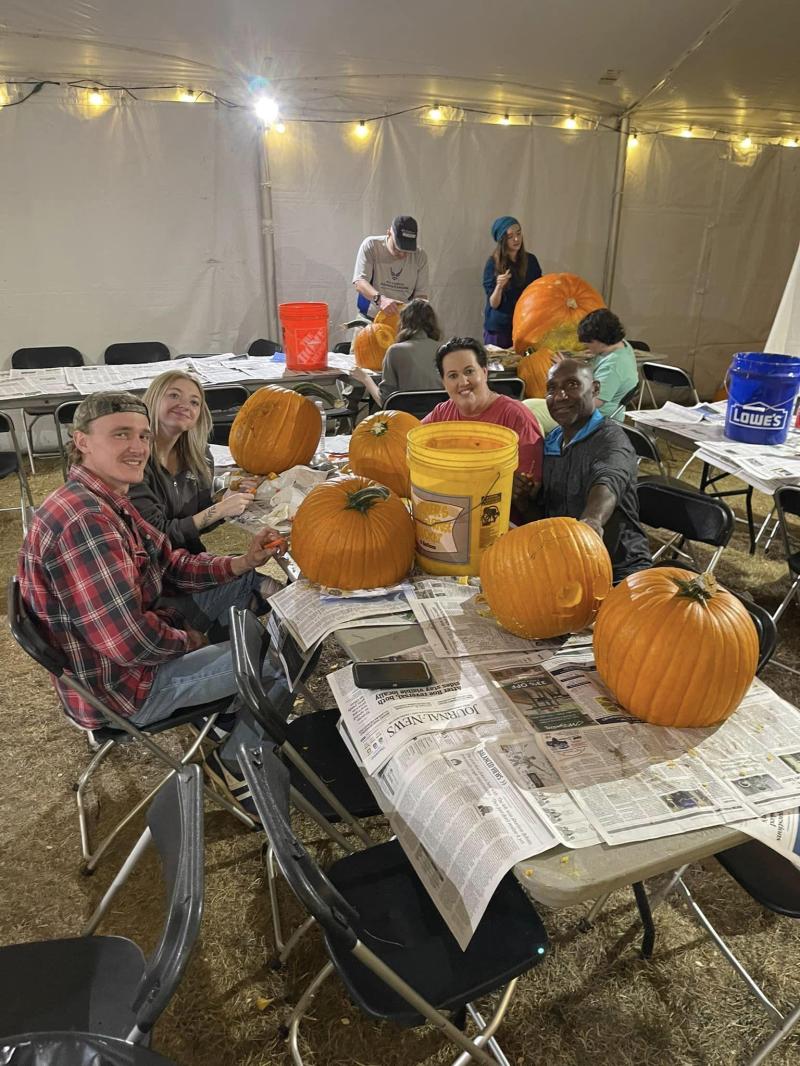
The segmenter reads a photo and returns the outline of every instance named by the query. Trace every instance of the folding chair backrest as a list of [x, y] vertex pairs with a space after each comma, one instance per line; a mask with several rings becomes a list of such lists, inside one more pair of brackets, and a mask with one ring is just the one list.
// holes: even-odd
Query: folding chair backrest
[[76, 348], [68, 346], [42, 346], [44, 347], [21, 348], [13, 353], [11, 359], [11, 367], [17, 369], [43, 369], [61, 367], [80, 366], [84, 365], [83, 355]]
[[207, 405], [212, 415], [237, 411], [249, 397], [250, 393], [244, 386], [235, 385], [233, 386], [223, 386], [204, 389], [204, 397]]
[[642, 351], [646, 352], [650, 352], [651, 350], [650, 346], [647, 342], [639, 340], [629, 340], [628, 342], [633, 349]]
[[121, 342], [112, 344], [107, 347], [104, 354], [104, 362], [108, 365], [119, 365], [165, 361], [171, 358], [169, 348], [161, 341], [145, 341], [143, 342]]
[[788, 551], [789, 545], [788, 528], [784, 518], [788, 515], [800, 517], [800, 487], [792, 486], [784, 486], [777, 489], [774, 495], [777, 511], [785, 537]]
[[254, 614], [248, 610], [231, 607], [229, 613], [229, 626], [232, 662], [238, 692], [246, 707], [267, 732], [273, 743], [279, 746], [286, 741], [286, 725], [282, 717], [277, 713], [267, 695], [262, 681], [261, 668], [264, 655], [264, 630]]
[[271, 357], [282, 348], [280, 343], [270, 340], [260, 338], [253, 341], [248, 348], [248, 354], [252, 357]]
[[237, 751], [239, 763], [279, 866], [286, 880], [299, 900], [331, 939], [352, 950], [361, 933], [358, 913], [346, 902], [292, 832], [290, 817], [290, 771], [267, 742], [256, 748], [242, 742]]
[[489, 381], [490, 390], [496, 393], [520, 400], [524, 397], [525, 384], [523, 380], [517, 377], [509, 378], [494, 378]]
[[8, 622], [15, 640], [30, 657], [51, 674], [57, 677], [61, 676], [67, 664], [66, 659], [58, 649], [54, 649], [40, 634], [28, 612], [22, 596], [18, 577], [13, 574], [8, 583], [7, 610]]
[[681, 368], [649, 361], [645, 361], [641, 365], [642, 374], [648, 381], [676, 388], [684, 386], [694, 390], [694, 384], [689, 374]]
[[661, 466], [661, 459], [655, 442], [649, 435], [638, 429], [623, 423], [622, 428], [628, 438], [636, 453], [637, 457], [652, 460]]
[[637, 484], [640, 522], [652, 527], [669, 530], [690, 540], [721, 548], [727, 545], [733, 532], [734, 516], [730, 507], [722, 500], [707, 496], [701, 493], [648, 481], [642, 481]]
[[163, 931], [158, 944], [148, 959], [133, 1005], [138, 1029], [146, 1033], [162, 1013], [171, 998], [184, 971], [197, 938], [202, 917], [204, 884], [203, 877], [204, 852], [202, 782], [199, 764], [188, 765], [180, 774], [173, 774], [160, 788], [148, 811], [147, 823], [160, 858], [167, 899], [167, 913]]
[[431, 412], [438, 404], [447, 400], [449, 396], [445, 390], [416, 390], [418, 391], [396, 392], [389, 396], [384, 405], [385, 410], [401, 410], [416, 416], [421, 419]]

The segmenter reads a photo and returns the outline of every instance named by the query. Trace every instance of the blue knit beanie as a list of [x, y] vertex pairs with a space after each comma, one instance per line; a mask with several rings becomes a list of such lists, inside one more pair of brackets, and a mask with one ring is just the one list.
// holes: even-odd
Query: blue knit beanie
[[495, 242], [499, 243], [506, 231], [513, 225], [519, 225], [518, 220], [511, 216], [500, 216], [492, 223], [491, 230], [492, 236]]

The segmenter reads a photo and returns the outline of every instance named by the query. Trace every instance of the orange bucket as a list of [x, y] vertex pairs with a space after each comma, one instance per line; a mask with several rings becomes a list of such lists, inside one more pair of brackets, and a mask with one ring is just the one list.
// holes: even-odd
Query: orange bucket
[[327, 368], [328, 341], [328, 304], [314, 302], [312, 303], [284, 303], [279, 305], [279, 314], [283, 336], [283, 341], [287, 369], [298, 371], [323, 370]]

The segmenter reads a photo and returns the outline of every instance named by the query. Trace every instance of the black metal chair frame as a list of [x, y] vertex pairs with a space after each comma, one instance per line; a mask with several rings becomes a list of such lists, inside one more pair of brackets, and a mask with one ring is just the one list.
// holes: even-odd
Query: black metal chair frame
[[614, 418], [626, 409], [629, 403], [635, 399], [639, 391], [640, 386], [637, 380], [637, 384], [625, 394], [621, 398], [618, 405], [609, 417]]
[[[455, 1061], [462, 1066], [469, 1060], [489, 1066], [505, 1061], [493, 1037], [508, 1007], [519, 976], [544, 959], [548, 937], [532, 904], [511, 873], [502, 880], [466, 952], [461, 952], [395, 840], [338, 859], [324, 874], [292, 832], [289, 814], [290, 772], [268, 743], [254, 749], [244, 744], [239, 747], [239, 762], [284, 877], [310, 916], [305, 925], [315, 922], [321, 927], [329, 960], [304, 991], [294, 1010], [289, 1025], [290, 1049], [294, 1066], [304, 1066], [298, 1041], [300, 1024], [320, 986], [336, 969], [351, 999], [368, 1015], [412, 1027], [429, 1021], [465, 1053]], [[430, 962], [420, 957], [421, 943], [436, 946], [437, 1003], [432, 1003], [416, 990], [431, 976]], [[499, 1003], [489, 1023], [484, 1023], [470, 1001], [502, 989]], [[389, 898], [403, 916], [403, 933], [393, 929], [383, 899]], [[478, 1022], [479, 1034], [471, 1040], [462, 1029], [468, 1012]], [[371, 906], [383, 912], [380, 919], [363, 911]], [[496, 1058], [484, 1050], [488, 1044]]]
[[263, 357], [270, 358], [277, 352], [281, 351], [282, 347], [281, 343], [262, 338], [258, 338], [251, 343], [248, 348], [248, 355], [252, 357]]
[[645, 361], [641, 363], [642, 380], [637, 407], [641, 409], [644, 391], [646, 387], [653, 407], [657, 406], [652, 389], [652, 383], [660, 384], [672, 388], [689, 388], [694, 399], [694, 403], [698, 404], [700, 400], [692, 379], [688, 372], [678, 367], [650, 361]]
[[171, 356], [168, 346], [160, 341], [138, 341], [136, 342], [119, 342], [109, 345], [104, 351], [104, 362], [108, 365], [123, 365], [140, 363], [157, 362], [170, 360]]
[[239, 410], [252, 393], [243, 385], [224, 385], [203, 388], [203, 392], [205, 401], [212, 415], [212, 426], [210, 437], [211, 443], [222, 444], [227, 444], [230, 428]]
[[787, 516], [800, 517], [800, 486], [782, 486], [775, 492], [774, 497], [778, 520], [785, 548], [787, 565], [789, 570], [790, 587], [784, 598], [772, 616], [775, 622], [778, 622], [795, 595], [800, 606], [800, 547], [793, 544]]
[[434, 409], [436, 405], [447, 400], [448, 395], [445, 389], [440, 390], [413, 390], [403, 392], [399, 391], [392, 394], [386, 399], [383, 410], [401, 410], [411, 414], [418, 418], [422, 419]]
[[75, 412], [82, 401], [68, 401], [59, 405], [55, 411], [55, 424], [60, 456], [63, 478], [66, 483], [68, 477], [67, 444], [62, 435], [62, 426], [71, 426], [74, 419]]
[[[82, 873], [93, 873], [101, 857], [119, 834], [148, 803], [158, 790], [160, 784], [135, 805], [96, 846], [92, 847], [85, 805], [85, 793], [93, 775], [116, 746], [134, 740], [142, 744], [156, 760], [170, 770], [165, 780], [183, 769], [197, 751], [219, 715], [229, 709], [231, 698], [178, 709], [168, 718], [140, 728], [107, 706], [67, 671], [67, 661], [62, 653], [47, 643], [29, 614], [22, 598], [18, 578], [12, 575], [8, 587], [8, 622], [15, 639], [25, 652], [49, 673], [74, 691], [101, 716], [108, 726], [85, 731], [99, 746], [75, 785], [83, 862]], [[153, 740], [153, 736], [186, 724], [193, 724], [199, 729], [198, 734], [179, 760]], [[256, 824], [237, 806], [208, 786], [203, 785], [205, 795], [251, 828]]]
[[670, 477], [659, 452], [656, 441], [648, 434], [636, 427], [623, 423], [622, 427], [637, 455], [637, 462], [645, 459], [655, 462], [658, 466], [660, 475], [665, 478]]
[[[81, 352], [70, 346], [45, 346], [33, 348], [20, 348], [11, 355], [11, 368], [32, 370], [41, 369], [54, 369], [60, 367], [74, 367], [84, 365], [84, 359]], [[21, 414], [31, 473], [35, 473], [34, 454], [32, 432], [35, 424], [41, 417], [54, 417], [54, 408], [49, 406], [22, 407]]]
[[[198, 935], [203, 907], [203, 864], [204, 858], [202, 780], [199, 765], [183, 766], [158, 789], [150, 804], [145, 828], [78, 938], [22, 943], [0, 948], [0, 1037], [39, 1030], [76, 1030], [125, 1040], [135, 1045], [146, 1041], [151, 1030], [172, 997], [182, 977]], [[167, 891], [167, 914], [159, 940], [148, 960], [134, 943], [119, 936], [94, 936], [114, 898], [151, 844], [158, 850]], [[75, 1005], [84, 1015], [76, 1018]]]
[[[637, 482], [640, 519], [644, 525], [666, 530], [674, 534], [653, 555], [654, 563], [670, 550], [686, 555], [682, 550], [688, 541], [703, 543], [716, 549], [705, 571], [712, 573], [724, 549], [730, 540], [734, 526], [734, 514], [725, 502], [688, 488], [681, 488], [677, 484], [663, 482], [658, 477], [652, 478], [644, 477]], [[648, 505], [658, 507], [658, 511], [648, 510]], [[690, 551], [688, 557], [695, 563]], [[705, 528], [701, 523], [704, 519], [707, 524]]]
[[[0, 452], [0, 479], [12, 473], [16, 474], [20, 490], [20, 501], [19, 508], [22, 524], [23, 534], [27, 532], [29, 521], [29, 515], [35, 506], [28, 479], [24, 467], [24, 463], [12, 418], [4, 414], [0, 414], [0, 434], [9, 434], [12, 445], [12, 451], [7, 453]], [[12, 507], [0, 507], [0, 511], [17, 511], [17, 506]]]

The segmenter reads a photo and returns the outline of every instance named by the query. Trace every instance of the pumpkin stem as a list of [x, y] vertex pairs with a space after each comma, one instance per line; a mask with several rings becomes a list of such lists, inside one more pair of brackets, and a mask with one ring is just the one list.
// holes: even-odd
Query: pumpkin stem
[[689, 579], [672, 578], [679, 590], [678, 595], [687, 598], [704, 605], [716, 595], [719, 586], [712, 574], [704, 573]]
[[566, 300], [567, 307], [573, 310], [577, 308], [577, 301], [571, 297]]
[[348, 501], [345, 509], [353, 509], [365, 514], [379, 500], [388, 499], [390, 492], [385, 486], [375, 485], [360, 489], [348, 495]]
[[370, 426], [369, 432], [376, 437], [383, 435], [388, 432], [388, 425], [386, 421], [377, 421]]

